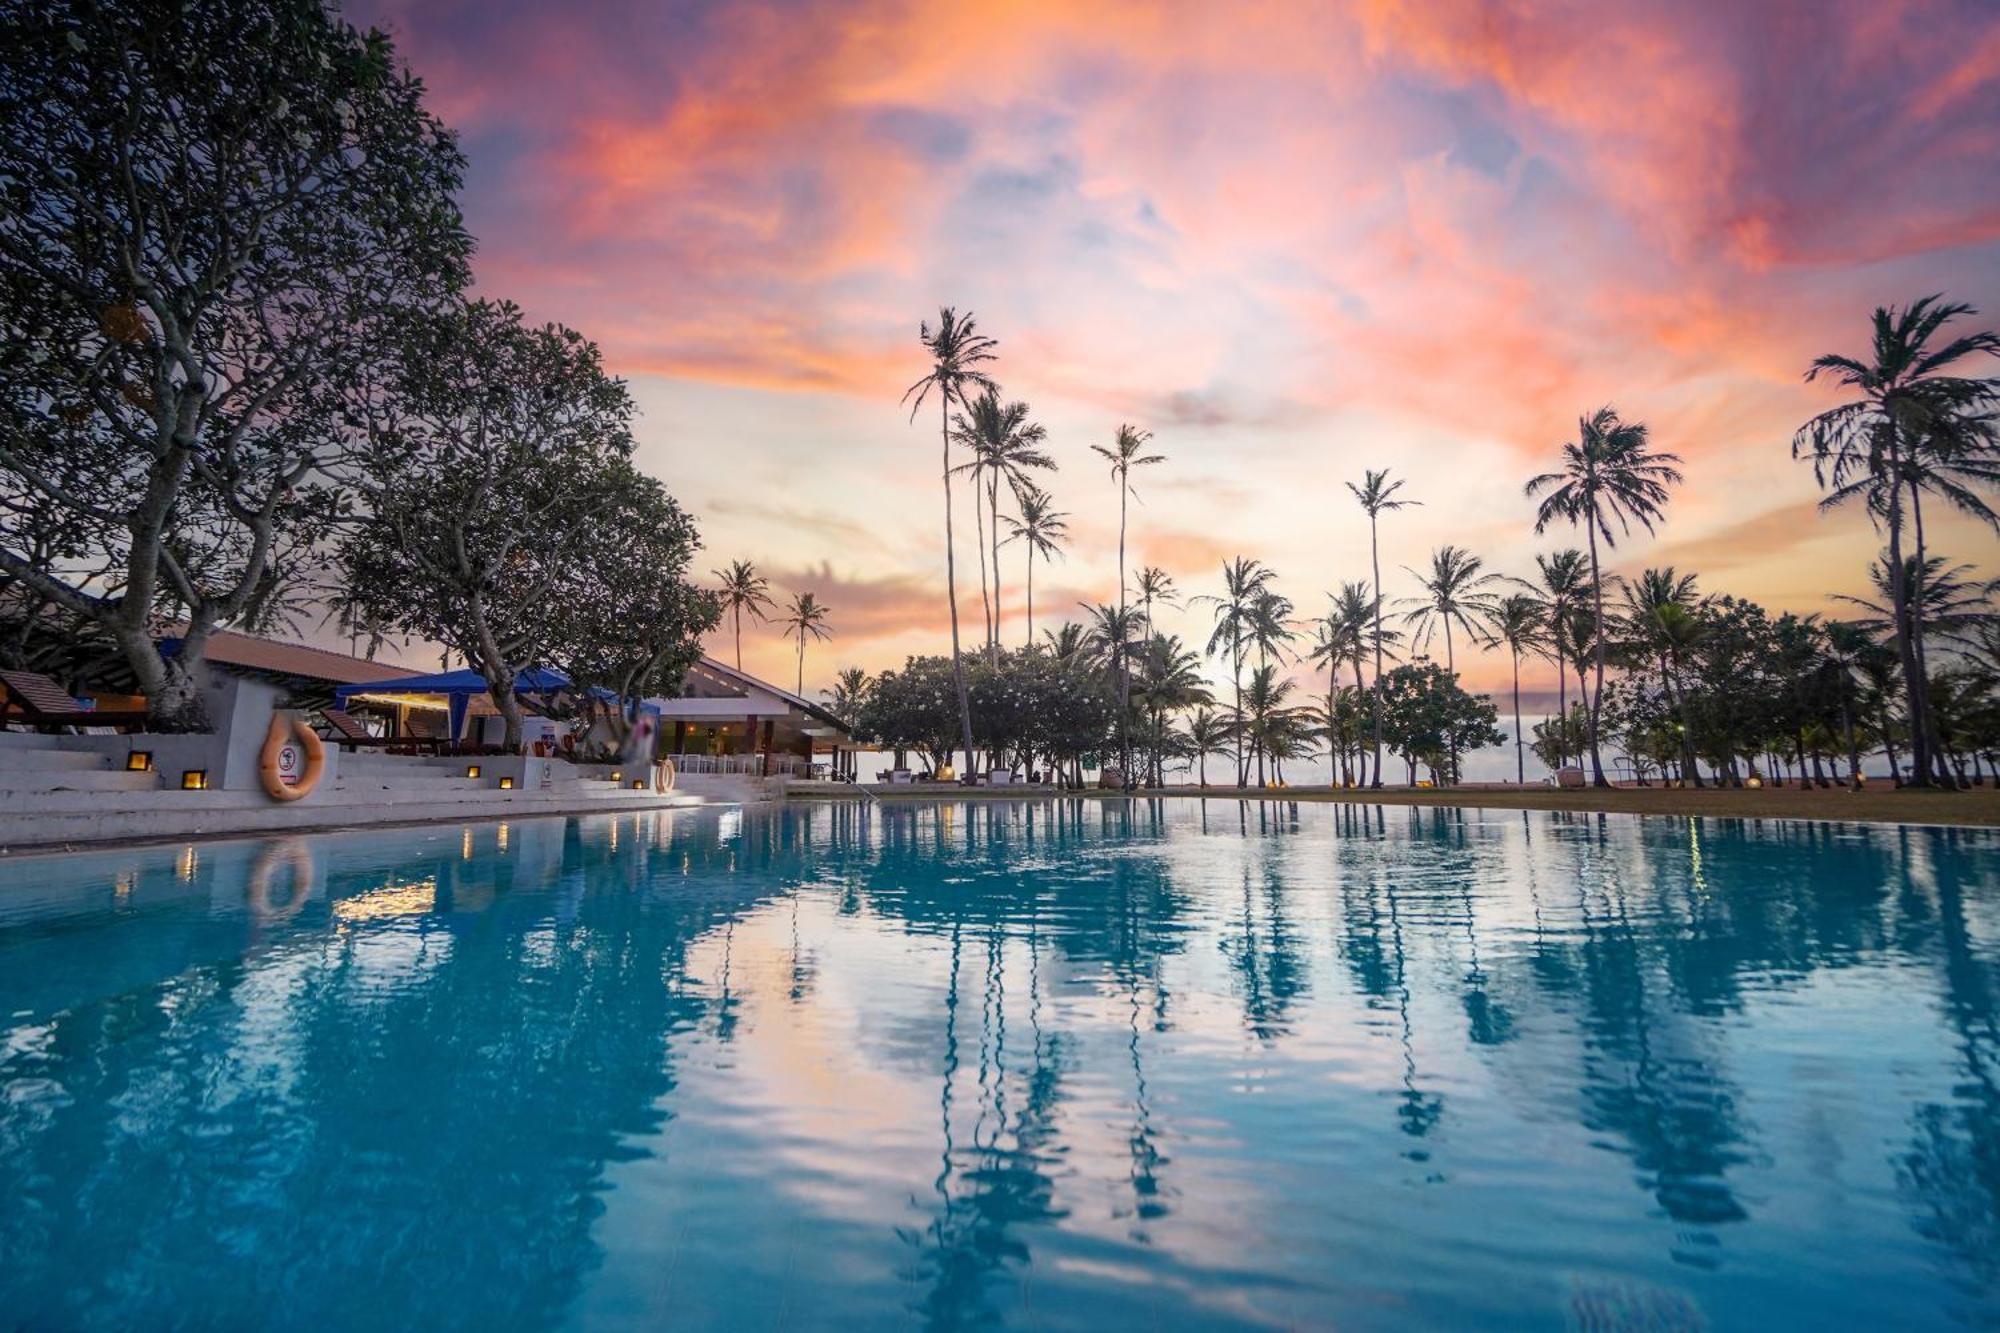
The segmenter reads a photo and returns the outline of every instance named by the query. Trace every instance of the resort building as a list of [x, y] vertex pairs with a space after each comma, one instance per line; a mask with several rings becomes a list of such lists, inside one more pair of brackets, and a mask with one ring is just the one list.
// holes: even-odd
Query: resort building
[[662, 730], [662, 749], [689, 771], [699, 771], [707, 761], [746, 761], [764, 773], [807, 771], [823, 765], [830, 775], [851, 774], [856, 745], [850, 728], [821, 705], [705, 655], [687, 672], [680, 697], [648, 699], [645, 706], [659, 711]]

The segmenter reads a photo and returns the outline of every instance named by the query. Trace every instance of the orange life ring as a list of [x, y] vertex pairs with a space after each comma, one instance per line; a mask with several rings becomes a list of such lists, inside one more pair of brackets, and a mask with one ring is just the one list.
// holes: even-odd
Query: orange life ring
[[675, 788], [677, 780], [677, 769], [672, 760], [662, 759], [657, 762], [654, 769], [654, 791], [659, 794], [671, 793]]
[[[261, 854], [252, 871], [246, 890], [246, 900], [253, 916], [261, 923], [270, 924], [286, 921], [297, 915], [317, 892], [317, 872], [309, 850], [301, 840], [291, 840], [270, 846]], [[280, 864], [289, 866], [291, 873], [290, 891], [282, 905], [274, 905], [271, 900], [273, 880]]]
[[[260, 756], [260, 779], [266, 793], [274, 800], [284, 802], [300, 799], [315, 788], [324, 767], [324, 746], [318, 735], [301, 719], [275, 711]], [[287, 781], [281, 763], [281, 756], [288, 743], [295, 739], [303, 754], [303, 768], [296, 781]]]

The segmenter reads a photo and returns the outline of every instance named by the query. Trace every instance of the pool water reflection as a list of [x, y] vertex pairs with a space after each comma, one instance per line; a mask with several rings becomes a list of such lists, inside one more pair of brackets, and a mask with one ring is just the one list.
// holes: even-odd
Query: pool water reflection
[[28, 1327], [1233, 1327], [1939, 1327], [2000, 1321], [2000, 837], [1976, 831], [1217, 802], [1037, 803], [668, 813], [127, 850], [0, 862], [0, 1306]]

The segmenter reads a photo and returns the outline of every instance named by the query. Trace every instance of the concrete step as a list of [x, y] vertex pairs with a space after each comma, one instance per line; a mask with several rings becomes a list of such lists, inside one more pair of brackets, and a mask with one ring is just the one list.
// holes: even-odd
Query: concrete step
[[104, 755], [88, 751], [47, 748], [27, 748], [8, 747], [0, 749], [0, 776], [24, 772], [33, 773], [72, 770], [96, 770], [106, 768], [109, 762]]
[[53, 792], [127, 792], [158, 791], [160, 775], [150, 772], [129, 772], [122, 770], [97, 769], [93, 770], [66, 770], [39, 775], [13, 770], [0, 772], [0, 809], [10, 801]]

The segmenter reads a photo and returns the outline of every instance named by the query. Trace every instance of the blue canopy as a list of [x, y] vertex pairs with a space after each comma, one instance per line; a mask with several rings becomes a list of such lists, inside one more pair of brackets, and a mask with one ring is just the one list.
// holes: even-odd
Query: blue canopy
[[[335, 691], [335, 700], [342, 705], [353, 695], [374, 693], [439, 694], [446, 696], [450, 719], [450, 736], [455, 741], [460, 738], [468, 706], [472, 697], [489, 693], [486, 680], [478, 671], [467, 668], [454, 671], [409, 676], [340, 686]], [[547, 695], [569, 688], [572, 680], [564, 673], [550, 668], [530, 668], [518, 673], [513, 690], [518, 695]]]

